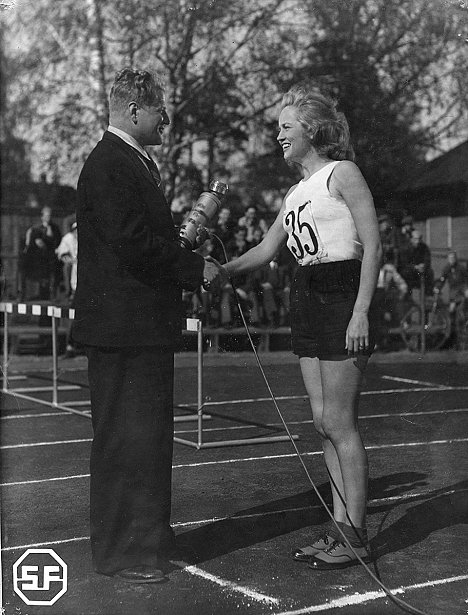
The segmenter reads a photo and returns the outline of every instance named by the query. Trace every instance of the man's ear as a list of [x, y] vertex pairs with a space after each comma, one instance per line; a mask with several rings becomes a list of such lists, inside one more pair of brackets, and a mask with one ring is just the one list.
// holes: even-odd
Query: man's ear
[[130, 116], [131, 121], [136, 125], [138, 122], [139, 108], [137, 104], [133, 101], [128, 104], [128, 108]]

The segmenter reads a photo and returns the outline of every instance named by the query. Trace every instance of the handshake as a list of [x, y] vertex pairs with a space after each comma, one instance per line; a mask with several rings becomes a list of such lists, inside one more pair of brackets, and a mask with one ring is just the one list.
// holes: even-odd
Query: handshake
[[208, 255], [205, 259], [205, 262], [203, 274], [203, 288], [208, 291], [216, 293], [219, 293], [222, 288], [228, 281], [229, 277], [225, 269], [218, 261]]

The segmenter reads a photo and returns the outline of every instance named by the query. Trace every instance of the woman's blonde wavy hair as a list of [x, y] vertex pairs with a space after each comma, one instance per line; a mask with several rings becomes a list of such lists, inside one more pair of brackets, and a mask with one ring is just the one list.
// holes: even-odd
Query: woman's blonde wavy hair
[[321, 93], [316, 87], [306, 84], [299, 84], [292, 87], [282, 98], [281, 109], [290, 106], [297, 110], [297, 118], [307, 132], [312, 145], [321, 156], [325, 156], [333, 160], [354, 160], [355, 156], [350, 140], [350, 136], [348, 124], [344, 114], [336, 110], [337, 103], [334, 99]]

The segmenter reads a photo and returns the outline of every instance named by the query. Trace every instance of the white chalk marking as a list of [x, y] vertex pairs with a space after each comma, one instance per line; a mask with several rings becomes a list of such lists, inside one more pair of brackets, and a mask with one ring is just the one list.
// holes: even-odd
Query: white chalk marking
[[[215, 517], [184, 522], [175, 522], [171, 524], [174, 528], [194, 526], [201, 526], [228, 520], [232, 521], [271, 516], [287, 513], [296, 512], [303, 512], [316, 509], [322, 509], [322, 504], [308, 506], [291, 508], [279, 510], [257, 513]], [[437, 493], [434, 497], [432, 492], [427, 491], [410, 494], [405, 494], [383, 498], [370, 499], [369, 504], [383, 504], [392, 501], [402, 501], [417, 500], [429, 496], [427, 502], [438, 497], [468, 491], [468, 489], [454, 489]], [[7, 547], [0, 550], [5, 551], [27, 548], [39, 547], [56, 544], [62, 544], [84, 540], [89, 540], [89, 536], [76, 538], [66, 539], [60, 541], [37, 543], [29, 545], [23, 545]], [[79, 475], [85, 477], [89, 477], [89, 475]], [[72, 479], [77, 477], [68, 477]]]
[[439, 387], [445, 389], [447, 385], [438, 384], [436, 383], [423, 381], [399, 377], [389, 376], [385, 375], [380, 378], [388, 380], [410, 384], [414, 384], [431, 387]]
[[[254, 461], [256, 462], [264, 460], [281, 459], [296, 457], [296, 453], [289, 453], [291, 454], [274, 455], [258, 457], [252, 457], [236, 459], [231, 459], [214, 461], [200, 462], [189, 464], [184, 464], [174, 465], [173, 469], [204, 466], [210, 465], [227, 464], [242, 462]], [[400, 443], [377, 445], [371, 445], [365, 447], [367, 451], [374, 450], [379, 450], [389, 448], [395, 448], [437, 445], [444, 444], [450, 444], [462, 442], [468, 442], [468, 438], [453, 438], [453, 439], [419, 442]], [[302, 457], [314, 456], [323, 454], [322, 451], [314, 451], [310, 452], [301, 453]]]
[[[290, 453], [292, 454], [275, 455], [224, 460], [212, 461], [173, 465], [173, 469], [190, 468], [205, 466], [229, 464], [252, 461], [256, 462], [261, 461], [281, 459], [288, 459], [296, 457], [296, 453]], [[424, 446], [451, 444], [467, 442], [468, 438], [456, 438], [452, 439], [432, 441], [389, 444], [369, 446], [365, 450], [380, 450], [388, 448], [396, 448]], [[68, 480], [74, 478], [74, 476], [69, 477], [59, 477], [11, 483], [1, 483], [0, 487], [48, 482], [52, 480]], [[322, 455], [323, 451], [313, 451], [300, 454], [302, 457], [306, 457]], [[81, 442], [86, 442], [91, 440], [84, 439], [82, 440], [76, 440], [60, 442], [57, 444]], [[75, 475], [79, 478], [90, 475]], [[54, 443], [45, 443], [48, 444], [56, 444]]]
[[[46, 392], [54, 390], [52, 386], [43, 386], [41, 387], [24, 387], [9, 389], [8, 393], [20, 393], [41, 392]], [[81, 387], [74, 385], [62, 385], [57, 387], [57, 391], [65, 391], [80, 390]]]
[[70, 412], [55, 411], [57, 412], [43, 413], [28, 414], [18, 415], [7, 415], [0, 417], [0, 420], [25, 419], [35, 418], [52, 417], [70, 417]]
[[[431, 392], [464, 391], [468, 390], [468, 386], [447, 386], [440, 385], [429, 387], [419, 387], [392, 389], [361, 391], [360, 396], [412, 393], [425, 392]], [[250, 398], [230, 400], [212, 401], [206, 401], [203, 405], [204, 407], [209, 406], [234, 405], [239, 404], [267, 402], [271, 402], [271, 397], [262, 397], [260, 398]], [[293, 400], [308, 400], [306, 393], [301, 395], [275, 396], [276, 401]], [[193, 408], [193, 403], [178, 404], [178, 407], [185, 408]]]
[[[276, 615], [305, 615], [309, 613], [328, 611], [333, 609], [356, 605], [377, 600], [383, 598], [387, 598], [387, 594], [381, 590], [360, 594], [358, 593], [351, 595], [341, 597], [322, 604], [305, 607], [290, 611], [284, 611]], [[403, 594], [409, 591], [433, 587], [450, 583], [459, 582], [468, 580], [468, 575], [461, 575], [453, 577], [444, 578], [406, 586], [402, 586], [388, 591], [394, 595]]]
[[184, 562], [179, 562], [175, 561], [174, 563], [178, 565], [182, 570], [195, 576], [200, 577], [213, 583], [216, 584], [225, 589], [232, 592], [240, 593], [255, 601], [270, 604], [279, 604], [279, 600], [277, 599], [260, 593], [247, 587], [242, 586], [207, 572], [193, 565], [190, 565]]
[[[390, 418], [394, 417], [399, 418], [409, 416], [417, 416], [460, 413], [468, 412], [468, 408], [460, 408], [458, 409], [452, 409], [414, 412], [396, 413], [385, 413], [359, 416], [359, 420], [363, 420], [379, 418]], [[40, 413], [16, 415], [7, 415], [0, 417], [0, 420], [22, 419], [27, 418], [54, 417], [71, 417], [69, 412], [56, 411], [49, 413]], [[246, 429], [254, 429], [263, 427], [262, 425], [240, 425], [227, 427], [204, 428], [204, 432], [230, 431]], [[301, 421], [288, 421], [288, 425], [300, 425], [313, 424], [313, 419]], [[194, 429], [190, 430], [176, 430], [174, 434], [184, 434], [197, 433], [197, 430]], [[65, 402], [64, 405], [87, 405], [91, 402], [85, 402], [81, 403], [75, 402]], [[283, 425], [279, 422], [273, 423], [266, 423], [264, 427], [278, 427]]]
[[[361, 420], [380, 418], [399, 418], [409, 416], [431, 415], [457, 413], [463, 413], [468, 412], [468, 408], [463, 408], [459, 409], [438, 410], [430, 411], [411, 412], [399, 413], [386, 413], [370, 415], [364, 415], [357, 417]], [[284, 425], [279, 422], [274, 423], [266, 423], [264, 426], [260, 425], [245, 425], [226, 427], [204, 428], [204, 432], [226, 431], [248, 429], [254, 429], [264, 427], [276, 427]], [[313, 419], [300, 421], [288, 421], [288, 425], [300, 425], [313, 424]], [[197, 433], [197, 430], [176, 430], [175, 434], [182, 434]]]
[[89, 540], [91, 538], [88, 536], [81, 537], [76, 537], [68, 539], [36, 543], [22, 545], [7, 547], [3, 547], [0, 551], [11, 551], [23, 549], [34, 548], [38, 548], [46, 546], [50, 546], [70, 543]]
[[0, 450], [13, 449], [26, 448], [30, 448], [42, 446], [50, 446], [66, 444], [71, 444], [87, 442], [91, 442], [93, 438], [88, 438], [86, 439], [79, 439], [56, 441], [46, 442], [30, 443], [10, 445], [5, 445], [0, 447]]
[[36, 484], [40, 483], [61, 481], [72, 480], [76, 479], [89, 478], [90, 474], [89, 473], [85, 474], [73, 475], [61, 477], [54, 477], [46, 479], [40, 479], [25, 481], [20, 481], [0, 484], [0, 487], [15, 486]]

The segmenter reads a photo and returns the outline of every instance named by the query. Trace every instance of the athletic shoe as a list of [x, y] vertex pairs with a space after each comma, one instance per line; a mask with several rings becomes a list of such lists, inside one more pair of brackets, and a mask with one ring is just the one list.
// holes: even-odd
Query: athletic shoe
[[[328, 570], [345, 568], [360, 563], [355, 554], [348, 545], [340, 541], [336, 540], [325, 550], [319, 552], [308, 560], [308, 565], [311, 569], [318, 570]], [[371, 562], [371, 558], [366, 547], [361, 546], [357, 547], [352, 546], [354, 550], [365, 563]]]
[[327, 529], [318, 534], [313, 543], [309, 546], [295, 549], [292, 554], [293, 560], [301, 562], [307, 562], [315, 555], [329, 548], [335, 540], [333, 536], [331, 536], [331, 530]]

